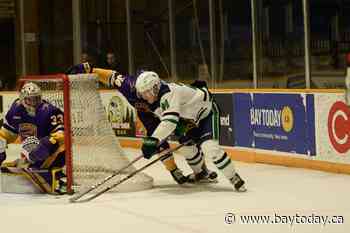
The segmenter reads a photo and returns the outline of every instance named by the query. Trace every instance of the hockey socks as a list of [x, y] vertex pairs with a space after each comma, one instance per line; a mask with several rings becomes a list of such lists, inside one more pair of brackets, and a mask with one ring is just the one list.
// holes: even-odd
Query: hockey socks
[[244, 184], [245, 183], [241, 178], [236, 172], [233, 164], [226, 152], [221, 156], [215, 157], [214, 161], [213, 161], [216, 166], [225, 176], [233, 185], [236, 191], [242, 192], [246, 191]]
[[182, 149], [182, 151], [186, 160], [186, 161], [191, 168], [194, 173], [196, 174], [201, 173], [204, 162], [203, 155], [195, 145], [191, 145], [193, 146], [187, 146]]

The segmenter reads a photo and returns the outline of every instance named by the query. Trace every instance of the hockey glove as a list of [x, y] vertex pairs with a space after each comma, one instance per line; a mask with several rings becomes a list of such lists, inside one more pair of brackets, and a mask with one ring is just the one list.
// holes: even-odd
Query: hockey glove
[[73, 66], [68, 69], [65, 73], [68, 74], [77, 74], [92, 73], [93, 68], [92, 64], [91, 64], [87, 62], [83, 63], [81, 63]]
[[39, 145], [33, 150], [29, 153], [29, 159], [35, 163], [35, 162], [44, 161], [52, 154], [57, 150], [58, 146], [57, 142], [56, 144], [55, 144], [50, 141], [48, 136], [41, 139]]
[[23, 140], [22, 144], [22, 148], [21, 153], [22, 158], [25, 158], [29, 163], [33, 163], [33, 161], [30, 157], [30, 153], [35, 149], [38, 147], [39, 143], [40, 142], [38, 138], [33, 136], [30, 136]]
[[182, 144], [188, 142], [190, 139], [192, 142], [192, 143], [196, 143], [196, 144], [201, 142], [201, 136], [200, 131], [198, 127], [193, 127], [195, 128], [191, 128], [186, 134], [179, 138], [179, 143]]
[[177, 124], [176, 128], [174, 132], [177, 137], [185, 136], [184, 135], [188, 132], [194, 128], [196, 127], [195, 123], [191, 121], [180, 118], [179, 122]]
[[154, 137], [146, 137], [143, 139], [142, 150], [144, 158], [149, 159], [155, 154], [158, 150], [159, 139], [158, 139]]

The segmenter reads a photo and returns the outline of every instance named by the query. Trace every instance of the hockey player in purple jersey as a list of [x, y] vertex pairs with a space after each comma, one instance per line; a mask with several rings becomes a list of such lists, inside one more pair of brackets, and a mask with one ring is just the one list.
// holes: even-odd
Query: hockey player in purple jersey
[[[101, 83], [110, 87], [115, 88], [123, 94], [132, 106], [134, 106], [137, 112], [139, 118], [147, 130], [147, 136], [151, 136], [160, 123], [160, 119], [152, 112], [157, 108], [157, 102], [151, 105], [141, 98], [137, 96], [135, 87], [136, 77], [128, 75], [123, 75], [113, 70], [104, 69], [92, 67], [89, 63], [84, 63], [73, 66], [66, 72], [71, 74], [88, 73], [93, 73], [97, 74]], [[188, 182], [192, 183], [197, 182], [217, 182], [217, 173], [208, 169], [207, 168], [202, 154], [196, 145], [184, 146], [182, 150], [187, 162], [193, 171], [194, 173], [187, 176], [184, 176], [181, 170], [177, 166], [173, 157], [172, 156], [163, 161], [162, 161], [166, 168], [171, 174], [175, 181], [180, 184]], [[163, 141], [161, 148], [164, 149], [170, 148], [169, 147], [168, 141]]]
[[[15, 100], [4, 118], [4, 122], [0, 131], [0, 165], [2, 162], [1, 171], [4, 173], [9, 173], [23, 175], [29, 179], [41, 192], [53, 194], [63, 193], [65, 188], [64, 175], [62, 169], [65, 164], [63, 112], [59, 109], [41, 98], [41, 90], [35, 83], [29, 82], [22, 87], [20, 93], [20, 98]], [[13, 162], [3, 162], [6, 158], [6, 145], [15, 142], [18, 137], [22, 144], [21, 157]]]

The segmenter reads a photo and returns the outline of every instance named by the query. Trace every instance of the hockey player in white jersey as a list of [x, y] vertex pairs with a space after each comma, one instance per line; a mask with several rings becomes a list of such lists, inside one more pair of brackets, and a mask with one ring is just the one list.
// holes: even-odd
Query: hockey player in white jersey
[[142, 148], [145, 158], [149, 158], [158, 148], [158, 144], [179, 128], [181, 128], [182, 122], [188, 122], [193, 126], [184, 135], [180, 142], [190, 138], [200, 147], [204, 155], [212, 158], [213, 162], [216, 166], [233, 185], [236, 191], [242, 192], [246, 191], [244, 184], [245, 183], [238, 174], [235, 169], [232, 161], [223, 149], [219, 145], [217, 140], [218, 136], [218, 113], [217, 108], [204, 82], [196, 82], [191, 86], [186, 86], [181, 84], [169, 83], [160, 80], [157, 74], [151, 71], [147, 71], [140, 74], [136, 82], [136, 88], [137, 94], [153, 106], [154, 112], [160, 117], [161, 121], [159, 125], [150, 137], [146, 137], [143, 142]]
[[[100, 82], [110, 87], [115, 88], [119, 91], [136, 110], [139, 118], [145, 127], [147, 132], [147, 136], [151, 136], [160, 123], [160, 119], [152, 111], [156, 109], [156, 105], [150, 105], [143, 99], [138, 97], [136, 91], [135, 86], [137, 78], [131, 75], [122, 75], [117, 71], [93, 67], [88, 63], [83, 63], [74, 66], [67, 70], [67, 74], [90, 73], [94, 73], [98, 75]], [[161, 161], [174, 179], [178, 184], [191, 183], [217, 183], [217, 173], [208, 169], [203, 158], [203, 154], [197, 145], [182, 147], [182, 153], [194, 173], [185, 176], [181, 170], [177, 166], [173, 156], [168, 157]], [[165, 140], [160, 147], [163, 149], [167, 149], [170, 147], [167, 141]], [[179, 133], [187, 126], [183, 123], [182, 127], [178, 127], [177, 133]]]

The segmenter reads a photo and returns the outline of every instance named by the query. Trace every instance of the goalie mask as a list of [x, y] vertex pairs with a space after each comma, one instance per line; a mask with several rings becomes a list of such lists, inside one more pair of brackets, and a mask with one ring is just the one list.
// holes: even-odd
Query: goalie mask
[[30, 83], [26, 83], [22, 88], [20, 92], [20, 100], [22, 105], [23, 105], [30, 116], [35, 116], [36, 109], [42, 102], [41, 94], [41, 90], [38, 85], [34, 84], [36, 83], [28, 82]]
[[138, 97], [140, 97], [146, 100], [147, 100], [147, 102], [151, 104], [156, 101], [160, 88], [161, 83], [159, 77], [155, 72], [150, 71], [147, 71], [143, 72], [138, 76], [136, 81], [136, 85], [135, 85]]

